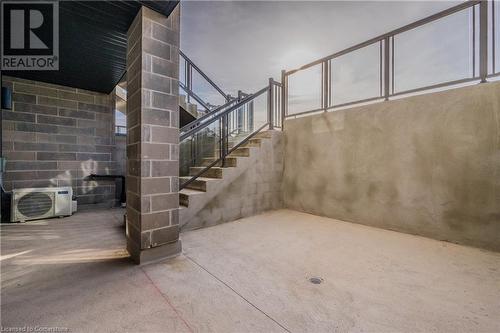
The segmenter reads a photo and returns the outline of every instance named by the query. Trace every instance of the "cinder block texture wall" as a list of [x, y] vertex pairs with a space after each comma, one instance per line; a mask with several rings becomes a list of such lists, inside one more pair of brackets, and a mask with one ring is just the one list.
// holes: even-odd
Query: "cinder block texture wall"
[[328, 217], [435, 238], [500, 251], [500, 81], [423, 95], [286, 121], [285, 126], [286, 145], [285, 150], [284, 199], [286, 207]]
[[113, 155], [113, 160], [116, 161], [116, 168], [117, 174], [126, 176], [125, 175], [127, 174], [126, 167], [126, 145], [127, 137], [124, 135], [117, 135], [119, 134], [115, 135], [115, 149]]
[[91, 174], [111, 174], [115, 172], [115, 162], [111, 159], [114, 146], [114, 97], [110, 95], [68, 87], [10, 77], [2, 76], [2, 85], [13, 89], [13, 110], [3, 110], [2, 135], [4, 155], [7, 159], [6, 170], [4, 177], [4, 186], [8, 191], [15, 188], [36, 187], [72, 186], [79, 205], [95, 204], [112, 205], [115, 199], [115, 181], [91, 181], [86, 178]]
[[180, 5], [167, 17], [143, 6], [128, 30], [127, 63], [127, 250], [138, 264], [166, 257], [180, 252], [179, 229], [179, 197], [178, 193], [179, 157], [179, 116], [178, 97], [179, 35]]

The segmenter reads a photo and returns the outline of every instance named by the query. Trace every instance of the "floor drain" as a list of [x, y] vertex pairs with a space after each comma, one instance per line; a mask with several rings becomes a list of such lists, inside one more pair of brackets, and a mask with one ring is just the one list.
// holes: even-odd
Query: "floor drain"
[[309, 279], [310, 282], [314, 284], [321, 284], [323, 281], [323, 279], [319, 277], [313, 277]]

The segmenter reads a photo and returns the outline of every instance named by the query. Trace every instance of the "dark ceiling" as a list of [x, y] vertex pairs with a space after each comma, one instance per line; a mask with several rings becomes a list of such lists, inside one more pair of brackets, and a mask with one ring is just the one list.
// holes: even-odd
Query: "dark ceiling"
[[46, 82], [106, 93], [110, 93], [123, 75], [126, 69], [127, 30], [141, 7], [143, 5], [168, 16], [179, 1], [133, 1], [59, 1], [59, 71], [4, 71], [5, 75]]

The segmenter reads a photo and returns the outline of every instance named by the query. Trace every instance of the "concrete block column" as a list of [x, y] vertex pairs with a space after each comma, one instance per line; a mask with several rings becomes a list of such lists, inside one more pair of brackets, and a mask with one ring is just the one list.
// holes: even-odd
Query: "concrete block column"
[[177, 254], [182, 250], [179, 238], [179, 204], [178, 187], [179, 165], [178, 161], [179, 141], [178, 120], [179, 116], [178, 99], [179, 24], [180, 11], [179, 6], [167, 17], [143, 6], [128, 31], [127, 62], [127, 249], [136, 264], [157, 260]]

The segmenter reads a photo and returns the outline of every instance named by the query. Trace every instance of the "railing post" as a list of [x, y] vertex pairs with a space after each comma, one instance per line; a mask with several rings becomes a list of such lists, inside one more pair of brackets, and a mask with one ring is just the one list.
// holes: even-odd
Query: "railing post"
[[390, 90], [390, 37], [386, 37], [384, 40], [384, 51], [383, 55], [384, 59], [383, 64], [384, 62], [384, 97], [385, 101], [389, 100]]
[[329, 72], [329, 60], [327, 60], [322, 63], [322, 107], [326, 113], [329, 106], [329, 91], [330, 87]]
[[220, 150], [221, 166], [225, 168], [226, 161], [225, 159], [227, 154], [228, 138], [228, 114], [226, 114], [222, 116], [221, 121], [221, 139]]
[[281, 117], [282, 121], [281, 122], [281, 126], [282, 132], [284, 129], [284, 125], [286, 114], [286, 106], [287, 102], [286, 97], [286, 86], [287, 88], [286, 81], [286, 74], [285, 76], [286, 71], [282, 69], [281, 74], [281, 85], [282, 83], [281, 90]]
[[274, 129], [274, 125], [273, 114], [274, 113], [273, 106], [273, 87], [274, 83], [273, 82], [273, 78], [269, 78], [268, 97], [268, 114], [269, 130], [273, 130]]
[[[248, 111], [247, 109], [242, 107], [240, 110], [242, 111], [237, 113], [242, 117], [242, 122], [244, 125], [243, 131], [248, 131], [249, 126], [248, 125]], [[237, 101], [238, 102], [240, 102], [242, 100], [243, 96], [243, 92], [240, 90], [238, 90]]]
[[187, 103], [190, 103], [190, 99], [191, 99], [189, 92], [192, 92], [192, 70], [190, 62], [186, 61], [185, 70], [186, 84], [187, 90], [188, 88], [187, 99]]
[[480, 1], [479, 34], [479, 73], [482, 84], [488, 80], [486, 80], [488, 73], [488, 1]]

